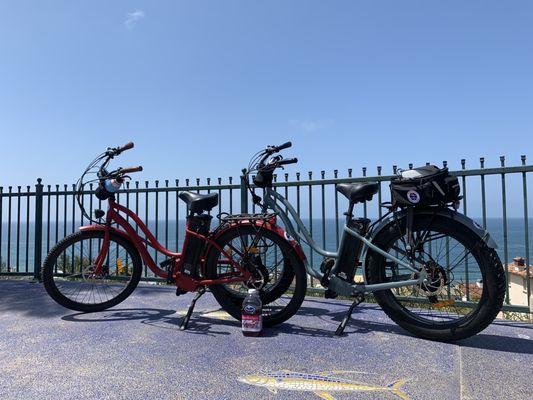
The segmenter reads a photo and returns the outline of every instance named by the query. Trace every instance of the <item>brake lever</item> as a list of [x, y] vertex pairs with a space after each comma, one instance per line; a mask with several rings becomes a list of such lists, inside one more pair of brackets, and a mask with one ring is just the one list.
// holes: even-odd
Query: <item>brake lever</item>
[[116, 154], [117, 148], [114, 148], [108, 147], [105, 153], [107, 157], [113, 158]]

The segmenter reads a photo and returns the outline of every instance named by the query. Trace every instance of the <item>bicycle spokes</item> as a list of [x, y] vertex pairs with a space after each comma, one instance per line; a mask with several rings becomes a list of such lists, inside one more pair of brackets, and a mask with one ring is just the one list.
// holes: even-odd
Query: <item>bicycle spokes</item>
[[105, 239], [94, 238], [77, 241], [61, 251], [54, 266], [54, 282], [59, 291], [66, 297], [72, 301], [84, 304], [92, 304], [103, 303], [115, 297], [123, 291], [131, 279], [133, 270], [132, 263], [132, 258], [122, 246], [116, 243], [104, 245]]
[[[400, 303], [413, 314], [436, 322], [445, 321], [469, 314], [477, 304], [483, 293], [482, 275], [477, 261], [472, 254], [472, 248], [467, 248], [458, 240], [442, 233], [427, 230], [415, 233], [416, 246], [413, 252], [407, 251], [404, 246], [405, 241], [400, 238], [390, 247], [400, 260], [413, 259], [417, 268], [424, 269], [427, 275], [425, 282], [412, 286], [394, 289], [392, 291]], [[397, 280], [408, 275], [408, 271], [396, 263], [386, 262], [385, 272], [387, 280]], [[457, 305], [459, 301], [472, 303], [467, 307]], [[411, 272], [411, 279], [416, 278], [416, 274]]]

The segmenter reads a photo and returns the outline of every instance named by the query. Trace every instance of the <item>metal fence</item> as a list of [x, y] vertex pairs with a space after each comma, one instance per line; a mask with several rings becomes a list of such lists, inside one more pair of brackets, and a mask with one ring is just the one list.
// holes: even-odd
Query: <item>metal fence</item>
[[[74, 185], [45, 185], [39, 178], [35, 186], [0, 188], [0, 275], [9, 276], [29, 275], [39, 279], [40, 267], [45, 256], [54, 244], [88, 222], [81, 213], [76, 202]], [[526, 165], [526, 156], [521, 156], [521, 166], [505, 166], [505, 157], [500, 157], [500, 166], [486, 169], [484, 158], [479, 159], [479, 168], [467, 170], [465, 159], [460, 161], [461, 168], [450, 172], [460, 178], [463, 198], [460, 211], [472, 217], [489, 230], [499, 246], [498, 252], [505, 266], [517, 255], [526, 260], [526, 275], [524, 290], [527, 299], [525, 303], [514, 304], [507, 291], [505, 310], [529, 312], [531, 293], [529, 259], [530, 254], [528, 187], [533, 165]], [[334, 250], [338, 245], [343, 225], [343, 214], [348, 202], [334, 190], [336, 184], [373, 180], [380, 183], [379, 191], [374, 200], [358, 206], [356, 213], [373, 219], [382, 216], [383, 210], [380, 204], [389, 199], [388, 181], [395, 175], [397, 169], [395, 165], [389, 175], [379, 165], [373, 175], [364, 167], [360, 176], [355, 176], [351, 168], [344, 175], [335, 169], [330, 176], [321, 170], [317, 180], [311, 171], [305, 174], [296, 173], [293, 178], [287, 173], [275, 177], [275, 188], [292, 202], [317, 242], [326, 248]], [[223, 182], [222, 178], [201, 180], [195, 179], [134, 182], [127, 182], [117, 197], [118, 201], [135, 211], [145, 222], [160, 242], [170, 249], [180, 249], [184, 234], [185, 203], [178, 201], [178, 192], [189, 189], [200, 193], [217, 192], [220, 199], [217, 214], [223, 211], [229, 213], [254, 211], [255, 207], [251, 202], [242, 177], [234, 180], [231, 176]], [[105, 206], [93, 196], [92, 185], [83, 193], [82, 202], [89, 211]], [[303, 245], [310, 263], [319, 264], [323, 259]], [[143, 278], [149, 280], [155, 279], [149, 270], [145, 269]], [[155, 261], [162, 261], [161, 255], [152, 250]]]

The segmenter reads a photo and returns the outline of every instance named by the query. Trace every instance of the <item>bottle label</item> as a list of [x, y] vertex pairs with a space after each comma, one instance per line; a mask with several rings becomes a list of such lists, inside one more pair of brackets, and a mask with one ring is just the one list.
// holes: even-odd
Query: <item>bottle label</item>
[[262, 316], [258, 314], [249, 315], [247, 314], [243, 314], [242, 317], [242, 329], [243, 331], [254, 332], [260, 332], [262, 329]]

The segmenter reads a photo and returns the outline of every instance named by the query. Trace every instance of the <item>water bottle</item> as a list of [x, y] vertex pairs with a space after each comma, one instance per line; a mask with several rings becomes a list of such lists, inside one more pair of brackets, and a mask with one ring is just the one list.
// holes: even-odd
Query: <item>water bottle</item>
[[242, 332], [244, 336], [259, 336], [262, 330], [262, 303], [257, 289], [249, 289], [248, 293], [243, 302], [242, 307]]

